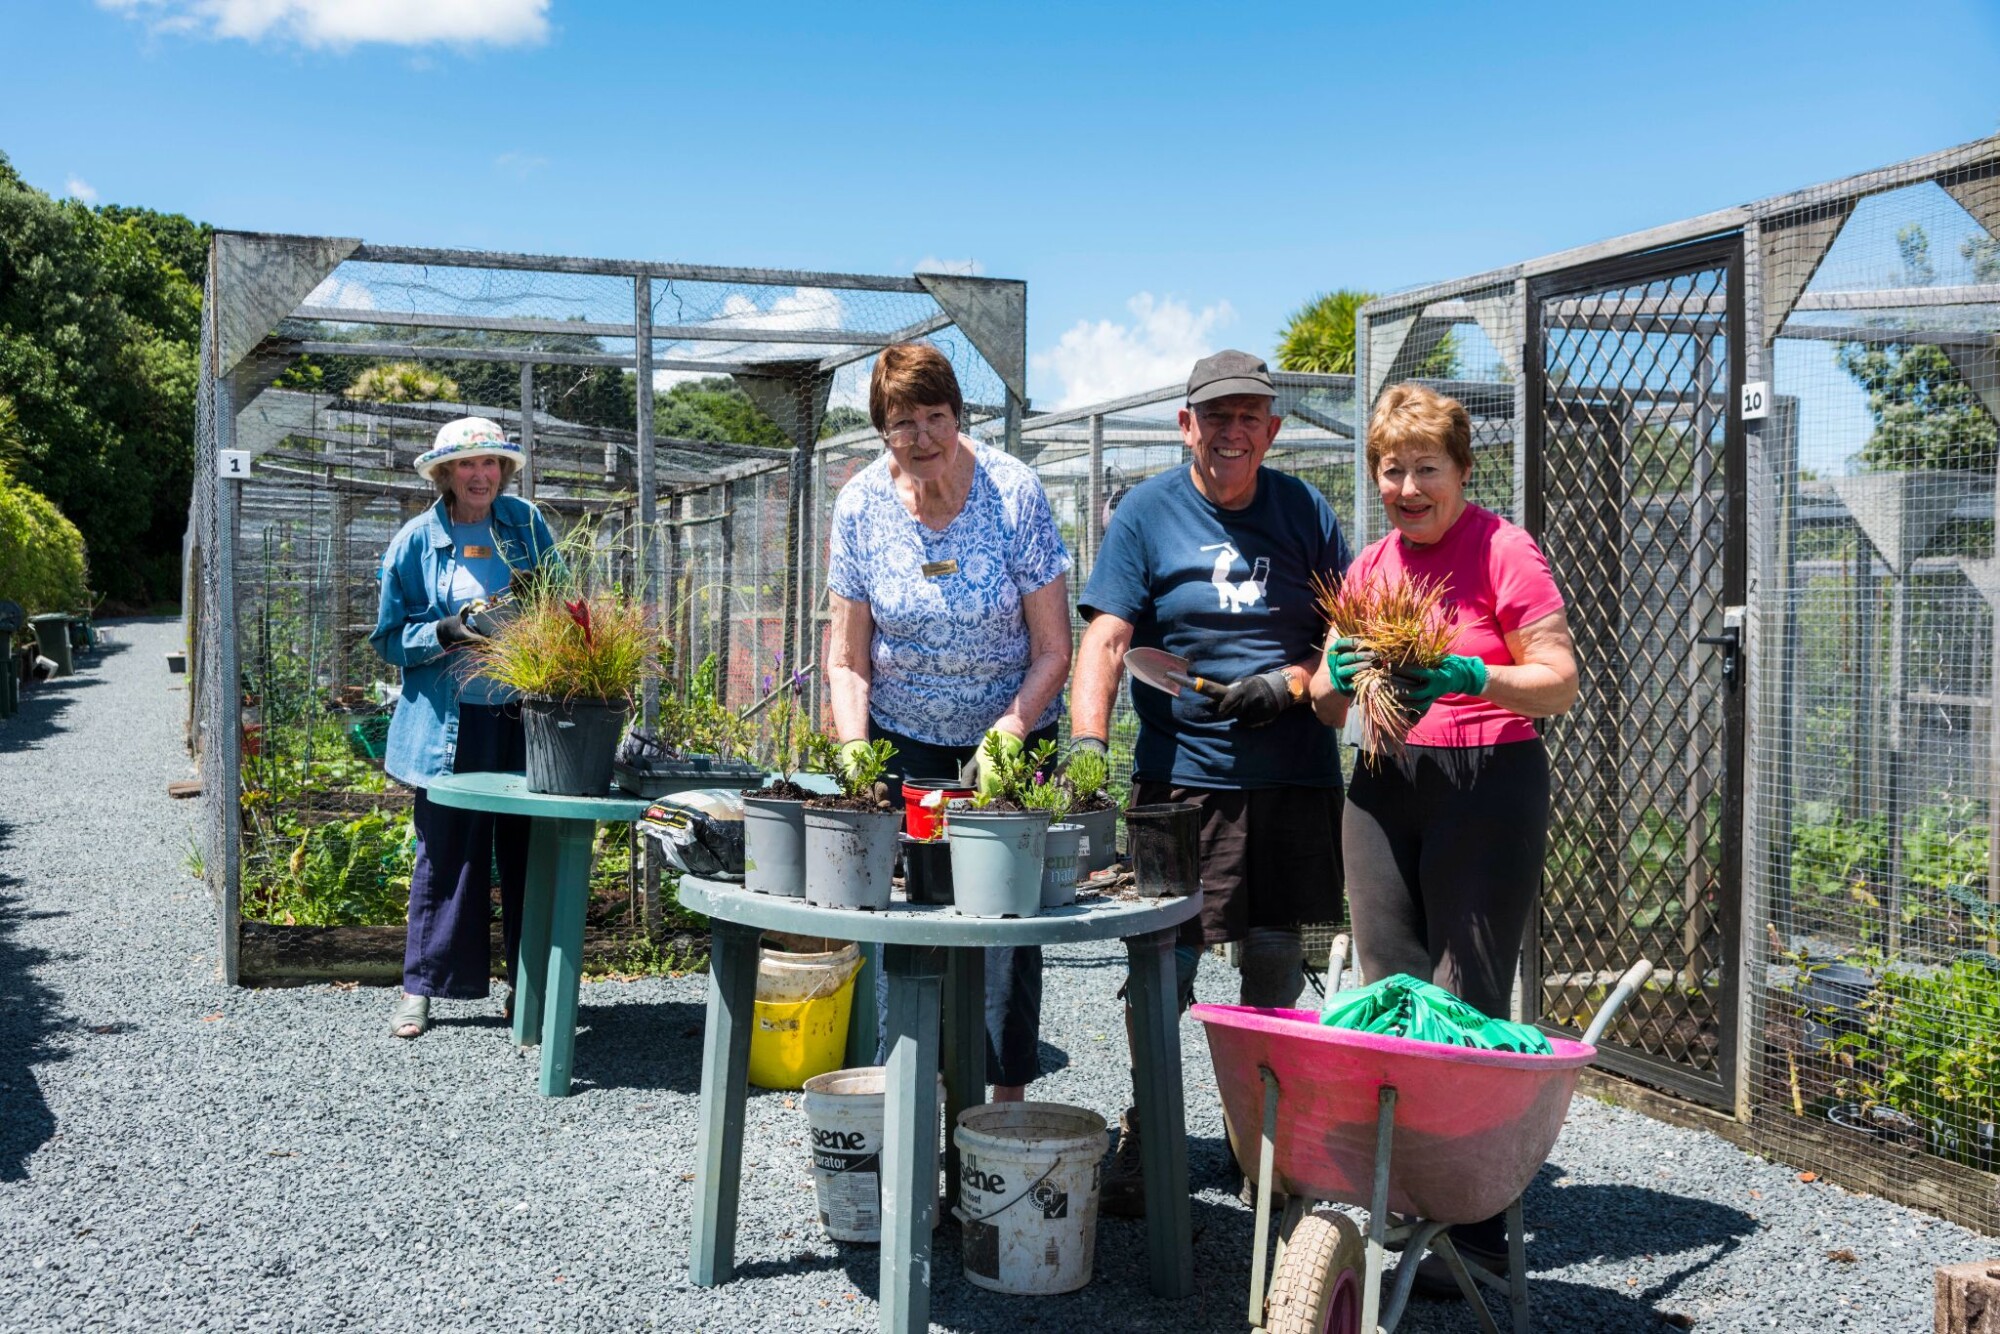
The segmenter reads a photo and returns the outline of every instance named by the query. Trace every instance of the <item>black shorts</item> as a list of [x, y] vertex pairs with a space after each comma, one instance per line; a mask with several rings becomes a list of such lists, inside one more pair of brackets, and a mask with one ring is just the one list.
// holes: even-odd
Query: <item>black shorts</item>
[[1199, 919], [1184, 926], [1178, 943], [1196, 946], [1242, 940], [1251, 928], [1296, 928], [1309, 923], [1340, 921], [1344, 915], [1342, 867], [1339, 844], [1343, 797], [1338, 787], [1286, 786], [1253, 790], [1193, 788], [1140, 780], [1133, 784], [1132, 805], [1190, 801], [1201, 808], [1199, 851], [1204, 905]]

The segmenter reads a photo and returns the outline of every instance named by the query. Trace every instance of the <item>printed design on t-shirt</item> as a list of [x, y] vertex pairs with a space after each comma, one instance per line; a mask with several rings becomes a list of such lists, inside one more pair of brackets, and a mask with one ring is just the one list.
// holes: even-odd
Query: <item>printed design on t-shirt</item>
[[1239, 582], [1233, 578], [1236, 563], [1242, 555], [1227, 541], [1200, 547], [1201, 552], [1215, 552], [1210, 582], [1218, 589], [1219, 609], [1239, 613], [1263, 600], [1271, 562], [1265, 557], [1256, 558], [1251, 568], [1250, 577]]

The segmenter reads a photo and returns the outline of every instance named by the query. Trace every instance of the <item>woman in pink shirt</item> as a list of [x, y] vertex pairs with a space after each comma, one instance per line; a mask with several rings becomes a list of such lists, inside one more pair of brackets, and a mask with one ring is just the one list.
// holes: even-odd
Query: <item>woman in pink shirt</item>
[[[1401, 757], [1383, 754], [1357, 765], [1342, 820], [1342, 852], [1359, 966], [1370, 982], [1400, 972], [1431, 980], [1491, 1016], [1507, 1017], [1511, 987], [1527, 925], [1542, 883], [1550, 808], [1549, 763], [1535, 720], [1564, 713], [1577, 697], [1578, 673], [1562, 598], [1543, 555], [1527, 532], [1464, 497], [1472, 466], [1470, 419], [1460, 402], [1407, 383], [1384, 392], [1368, 430], [1365, 456], [1393, 531], [1363, 551], [1345, 576], [1350, 580], [1411, 578], [1441, 585], [1456, 631], [1451, 653], [1439, 667], [1400, 676], [1410, 708], [1419, 713]], [[1452, 1231], [1455, 1244], [1498, 1272], [1506, 1268], [1504, 1216]], [[1352, 639], [1330, 645], [1326, 665], [1334, 687], [1352, 698], [1355, 674], [1372, 656]]]

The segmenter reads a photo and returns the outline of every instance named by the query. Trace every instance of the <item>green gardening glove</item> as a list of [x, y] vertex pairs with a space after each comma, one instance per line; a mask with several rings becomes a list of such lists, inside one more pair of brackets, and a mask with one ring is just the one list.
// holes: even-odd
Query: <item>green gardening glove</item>
[[1000, 781], [987, 745], [996, 738], [1001, 758], [1010, 761], [1019, 758], [1024, 748], [1023, 739], [998, 728], [988, 730], [971, 757], [961, 769], [960, 781], [973, 787], [977, 795], [984, 797], [997, 796], [1000, 790]]
[[1488, 685], [1487, 665], [1479, 658], [1454, 654], [1446, 656], [1435, 668], [1409, 666], [1396, 669], [1393, 678], [1398, 694], [1419, 715], [1447, 693], [1479, 697]]
[[1333, 683], [1337, 691], [1351, 699], [1356, 694], [1356, 678], [1359, 672], [1376, 661], [1376, 654], [1352, 636], [1335, 639], [1328, 647], [1326, 659]]

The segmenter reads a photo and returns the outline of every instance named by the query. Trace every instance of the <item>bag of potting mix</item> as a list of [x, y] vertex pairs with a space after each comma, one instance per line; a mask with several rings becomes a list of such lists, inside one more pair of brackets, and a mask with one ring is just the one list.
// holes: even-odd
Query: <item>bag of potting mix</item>
[[1319, 1021], [1325, 1026], [1479, 1049], [1542, 1055], [1553, 1054], [1548, 1038], [1533, 1026], [1491, 1018], [1443, 988], [1406, 974], [1396, 974], [1364, 987], [1336, 993], [1328, 998]]
[[658, 847], [668, 864], [685, 873], [721, 880], [741, 880], [744, 870], [743, 808], [739, 791], [713, 788], [678, 792], [655, 800], [640, 821], [640, 831]]

